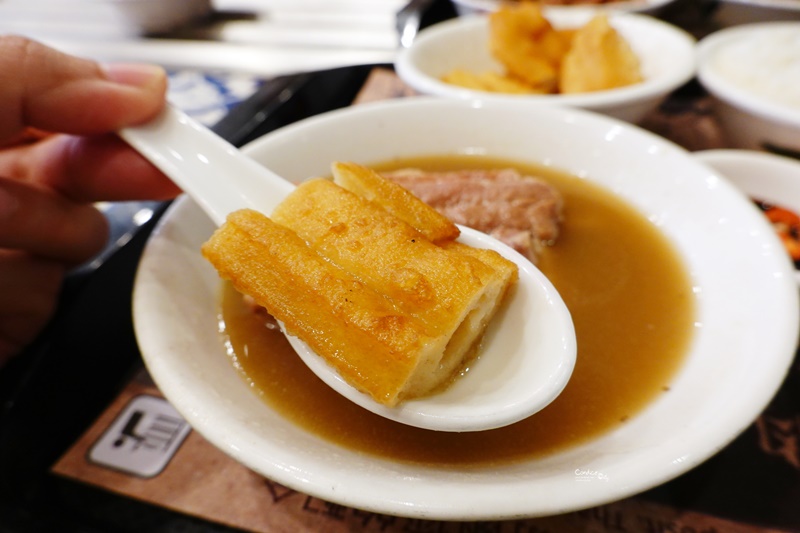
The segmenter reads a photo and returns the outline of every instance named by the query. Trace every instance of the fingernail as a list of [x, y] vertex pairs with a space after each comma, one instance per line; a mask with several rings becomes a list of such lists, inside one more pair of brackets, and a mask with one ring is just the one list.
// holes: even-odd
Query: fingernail
[[157, 65], [134, 63], [111, 63], [111, 64], [102, 65], [108, 79], [114, 82], [134, 87], [144, 88], [162, 82], [166, 75], [163, 69]]

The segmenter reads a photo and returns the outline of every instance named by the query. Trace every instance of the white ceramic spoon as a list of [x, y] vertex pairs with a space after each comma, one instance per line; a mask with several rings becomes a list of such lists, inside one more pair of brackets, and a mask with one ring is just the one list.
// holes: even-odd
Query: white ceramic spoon
[[[514, 423], [544, 408], [562, 391], [572, 373], [576, 356], [575, 332], [569, 312], [552, 284], [525, 258], [507, 246], [480, 232], [461, 226], [463, 243], [496, 250], [519, 265], [520, 281], [507, 303], [492, 323], [484, 339], [479, 357], [465, 374], [443, 392], [420, 399], [409, 400], [394, 408], [383, 406], [345, 383], [334, 370], [297, 338], [287, 336], [293, 347], [309, 367], [325, 382], [350, 400], [375, 413], [405, 424], [439, 431], [474, 431], [491, 429]], [[151, 123], [121, 131], [120, 136], [172, 179], [201, 206], [217, 225], [222, 224], [229, 212], [247, 207], [269, 214], [296, 186], [276, 175], [241, 153], [234, 147], [178, 110], [169, 107]]]

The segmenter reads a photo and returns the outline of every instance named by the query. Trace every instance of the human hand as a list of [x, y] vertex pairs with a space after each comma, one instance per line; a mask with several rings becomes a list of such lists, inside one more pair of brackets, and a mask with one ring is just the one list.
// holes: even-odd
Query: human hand
[[168, 199], [178, 194], [179, 189], [156, 169], [112, 133], [122, 128], [144, 122], [159, 112], [164, 105], [167, 81], [164, 71], [158, 67], [141, 65], [102, 65], [61, 53], [24, 38], [0, 36], [0, 366], [35, 337], [52, 315], [63, 277], [68, 269], [88, 259], [101, 250], [106, 243], [108, 230], [105, 218], [93, 207], [92, 202], [103, 200]]

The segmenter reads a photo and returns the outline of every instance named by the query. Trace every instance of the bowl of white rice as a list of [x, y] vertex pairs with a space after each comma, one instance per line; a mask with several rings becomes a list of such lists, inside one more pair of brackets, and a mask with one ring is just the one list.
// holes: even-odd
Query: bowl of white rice
[[734, 147], [779, 152], [800, 152], [800, 49], [800, 22], [769, 22], [736, 26], [710, 34], [698, 43], [698, 79], [713, 97], [715, 113], [729, 144]]

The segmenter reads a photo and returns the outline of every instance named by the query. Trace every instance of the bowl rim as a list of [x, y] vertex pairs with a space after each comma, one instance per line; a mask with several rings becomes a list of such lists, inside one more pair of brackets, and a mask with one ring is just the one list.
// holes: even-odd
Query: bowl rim
[[[410, 47], [400, 51], [395, 60], [395, 69], [399, 77], [413, 88], [423, 93], [466, 99], [495, 100], [522, 100], [547, 104], [582, 106], [597, 110], [622, 104], [634, 104], [671, 91], [692, 79], [696, 73], [695, 38], [684, 30], [673, 25], [646, 15], [623, 12], [614, 12], [608, 16], [612, 24], [633, 25], [655, 32], [669, 40], [674, 53], [684, 53], [686, 59], [668, 73], [633, 85], [607, 90], [575, 94], [519, 94], [495, 93], [458, 87], [441, 81], [421, 70], [415, 60], [431, 42], [447, 39], [448, 35], [463, 33], [481, 33], [489, 22], [486, 15], [472, 15], [459, 17], [438, 23], [422, 30]], [[556, 26], [568, 27], [587, 22], [595, 14], [589, 11], [552, 13], [546, 16]]]
[[773, 21], [734, 26], [717, 31], [705, 37], [698, 42], [696, 47], [697, 63], [697, 77], [699, 82], [715, 97], [728, 104], [746, 111], [754, 115], [782, 124], [800, 127], [800, 110], [787, 105], [776, 104], [764, 97], [741, 88], [725, 80], [724, 76], [719, 75], [711, 65], [711, 58], [720, 48], [747, 35], [785, 29], [793, 29], [800, 32], [800, 21]]
[[[769, 152], [750, 149], [717, 148], [693, 152], [693, 157], [713, 168], [746, 194], [750, 198], [774, 203], [785, 208], [791, 208], [796, 214], [800, 212], [800, 160], [790, 157]], [[800, 286], [800, 269], [795, 268], [795, 278]], [[795, 193], [787, 202], [786, 195], [788, 189]], [[797, 186], [788, 185], [797, 183]]]
[[764, 151], [748, 149], [724, 148], [703, 149], [692, 153], [694, 157], [699, 158], [702, 162], [727, 163], [735, 163], [739, 161], [774, 167], [781, 167], [789, 169], [795, 172], [800, 176], [800, 160], [783, 155]]
[[[737, 377], [760, 383], [751, 395], [738, 394], [732, 397], [726, 388], [724, 398], [733, 402], [718, 406], [712, 418], [697, 421], [678, 436], [656, 432], [657, 445], [641, 450], [645, 457], [659, 465], [645, 470], [623, 450], [613, 454], [619, 480], [586, 484], [572, 479], [560, 480], [555, 496], [539, 487], [532, 491], [526, 484], [532, 479], [513, 469], [491, 468], [475, 472], [467, 468], [456, 477], [449, 470], [438, 469], [436, 487], [423, 483], [428, 470], [408, 467], [385, 459], [370, 458], [370, 471], [363, 475], [377, 483], [374, 488], [355, 494], [346, 489], [350, 479], [340, 471], [357, 453], [339, 449], [335, 465], [321, 460], [301, 446], [275, 441], [266, 451], [254, 437], [230, 441], [233, 432], [216, 426], [199, 404], [191, 402], [199, 393], [190, 373], [175, 373], [172, 357], [178, 343], [170, 342], [167, 346], [144, 325], [149, 322], [156, 332], [171, 331], [161, 317], [148, 314], [146, 304], [181, 308], [181, 302], [163, 296], [165, 278], [150, 254], [158, 248], [171, 254], [187, 254], [187, 250], [168, 240], [173, 219], [166, 215], [159, 223], [142, 256], [134, 290], [134, 325], [149, 370], [174, 368], [169, 381], [163, 382], [158, 371], [152, 372], [154, 380], [171, 401], [183, 394], [183, 403], [176, 406], [192, 425], [203, 427], [207, 439], [240, 462], [259, 472], [255, 461], [270, 461], [273, 471], [261, 473], [293, 489], [331, 501], [367, 510], [413, 517], [462, 520], [471, 519], [506, 519], [551, 515], [605, 503], [635, 494], [676, 477], [707, 459], [745, 430], [773, 397], [793, 360], [798, 325], [798, 296], [794, 282], [779, 275], [767, 276], [771, 294], [776, 296], [775, 306], [789, 311], [769, 327], [786, 326], [793, 339], [783, 333], [779, 339], [765, 339], [766, 346], [787, 351], [767, 366], [762, 358], [753, 376], [738, 369]], [[346, 113], [381, 129], [390, 127], [374, 114], [388, 111], [404, 118], [412, 106], [424, 117], [437, 107], [498, 118], [492, 111], [503, 109], [517, 117], [520, 108], [541, 117], [558, 117], [559, 124], [578, 129], [594, 126], [609, 134], [602, 137], [603, 146], [613, 142], [621, 148], [634, 138], [653, 149], [640, 152], [664, 162], [676, 160], [700, 181], [692, 186], [710, 189], [730, 202], [738, 202], [744, 197], [706, 166], [691, 158], [688, 152], [662, 138], [626, 123], [582, 110], [503, 103], [477, 105], [459, 100], [420, 97], [365, 104], [307, 119], [267, 135], [249, 144], [244, 150], [253, 156], [263, 144], [273, 143], [272, 151], [279, 150], [284, 141], [293, 142], [320, 125], [334, 125]], [[466, 500], [432, 502], [425, 498], [464, 484], [464, 479], [497, 481], [488, 475], [502, 476], [502, 486], [520, 497], [499, 497], [484, 485], [471, 497], [473, 505], [465, 509]], [[759, 258], [768, 257], [771, 269], [788, 269], [772, 252], [779, 243], [764, 221], [752, 219], [758, 225], [746, 234], [748, 239], [763, 236]], [[565, 465], [548, 463], [548, 467], [536, 471], [536, 480], [553, 480], [553, 471]], [[163, 268], [175, 269], [180, 280], [194, 273], [169, 260]], [[580, 448], [567, 451], [563, 460], [574, 468], [580, 457]], [[297, 461], [297, 454], [314, 464], [318, 463], [322, 472], [312, 472]], [[531, 511], [531, 504], [540, 505], [536, 498], [551, 499], [546, 511]], [[605, 435], [591, 441], [593, 446], [613, 441], [617, 435]], [[231, 399], [217, 397], [214, 409], [222, 409]], [[660, 404], [646, 409], [651, 418], [658, 418]], [[183, 364], [199, 366], [194, 350]], [[175, 204], [174, 209], [187, 209], [192, 203], [185, 200]], [[250, 403], [259, 401], [242, 381]], [[181, 237], [186, 227], [174, 229], [173, 236]], [[183, 224], [196, 232], [195, 219]], [[591, 157], [606, 159], [606, 150]], [[216, 326], [216, 313], [211, 311], [212, 325]], [[190, 250], [192, 258], [199, 257], [198, 250]], [[674, 178], [686, 184], [683, 174]], [[642, 428], [634, 422], [629, 431]], [[703, 373], [703, 390], [708, 379]], [[577, 507], [573, 500], [577, 497], [581, 500]], [[634, 162], [625, 160], [626, 169]], [[746, 210], [742, 215], [751, 220]]]

